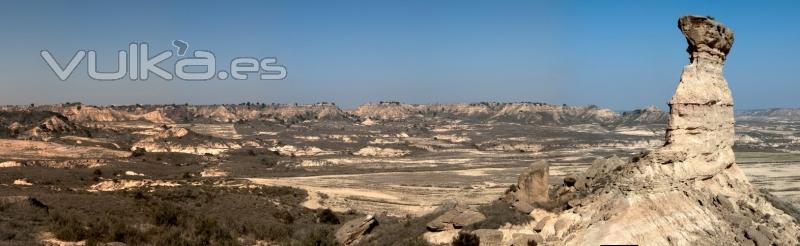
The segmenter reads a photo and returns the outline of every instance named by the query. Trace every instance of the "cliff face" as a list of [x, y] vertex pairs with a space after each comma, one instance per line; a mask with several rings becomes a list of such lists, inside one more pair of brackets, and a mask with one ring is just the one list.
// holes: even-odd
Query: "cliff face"
[[795, 219], [775, 207], [758, 191], [754, 189], [736, 164], [732, 149], [734, 137], [733, 101], [722, 71], [725, 59], [733, 43], [733, 31], [709, 17], [685, 16], [679, 19], [678, 26], [687, 38], [691, 63], [685, 66], [677, 90], [669, 103], [670, 113], [665, 146], [627, 161], [612, 159], [596, 162], [583, 174], [577, 176], [574, 187], [565, 187], [551, 200], [564, 206], [554, 210], [535, 209], [532, 214], [540, 229], [537, 233], [548, 241], [565, 243], [569, 245], [628, 244], [653, 245], [797, 245], [800, 229]]

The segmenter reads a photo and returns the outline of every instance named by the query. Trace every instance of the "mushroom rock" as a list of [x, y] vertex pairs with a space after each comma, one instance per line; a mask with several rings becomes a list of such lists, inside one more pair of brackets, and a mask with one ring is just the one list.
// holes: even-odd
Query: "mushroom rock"
[[734, 137], [733, 99], [721, 69], [733, 43], [733, 31], [711, 17], [685, 16], [679, 19], [678, 26], [687, 39], [690, 63], [684, 67], [678, 87], [669, 102], [670, 113], [665, 146], [633, 158], [629, 161], [613, 160], [601, 160], [593, 164], [577, 181], [575, 191], [552, 200], [572, 200], [574, 205], [554, 213], [554, 218], [544, 223], [540, 235], [548, 242], [569, 245], [631, 244], [648, 245], [734, 245], [749, 244], [798, 245], [800, 230], [796, 219], [773, 206], [765, 196], [752, 186], [736, 164], [732, 148]]

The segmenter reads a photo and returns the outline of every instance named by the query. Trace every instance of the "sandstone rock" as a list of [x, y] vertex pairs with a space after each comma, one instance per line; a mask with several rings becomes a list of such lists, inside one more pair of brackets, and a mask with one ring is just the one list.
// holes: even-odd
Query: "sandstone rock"
[[132, 189], [146, 187], [175, 187], [181, 185], [173, 181], [154, 180], [146, 179], [140, 180], [109, 180], [101, 181], [93, 185], [91, 185], [87, 191], [94, 192], [100, 192]]
[[17, 167], [23, 166], [21, 164], [21, 163], [14, 161], [7, 161], [3, 162], [0, 162], [0, 168]]
[[212, 168], [207, 168], [203, 170], [200, 174], [201, 177], [224, 177], [228, 176], [228, 172], [225, 171], [219, 168], [211, 167]]
[[772, 245], [769, 239], [762, 233], [751, 227], [752, 228], [748, 228], [745, 232], [745, 236], [750, 239], [758, 246], [768, 246]]
[[522, 203], [531, 204], [538, 202], [548, 202], [548, 190], [549, 164], [544, 161], [540, 161], [533, 164], [519, 176], [517, 184], [517, 190], [515, 193], [517, 200]]
[[514, 208], [518, 211], [519, 211], [523, 213], [529, 213], [535, 209], [534, 206], [527, 202], [516, 200], [516, 196], [511, 198], [515, 200], [511, 203]]
[[270, 148], [270, 150], [276, 152], [282, 156], [292, 156], [296, 157], [307, 156], [311, 156], [330, 155], [335, 153], [332, 151], [324, 150], [313, 146], [297, 147], [290, 145], [286, 145], [278, 147]]
[[546, 217], [540, 220], [537, 220], [535, 226], [534, 224], [533, 230], [537, 232], [541, 232], [547, 224], [552, 218], [550, 217]]
[[487, 218], [481, 213], [473, 210], [465, 206], [457, 205], [432, 221], [427, 224], [428, 230], [433, 231], [443, 231], [448, 230], [459, 229], [465, 226], [473, 224], [482, 221]]
[[29, 186], [34, 185], [31, 182], [26, 179], [17, 179], [13, 181], [13, 184], [16, 185]]
[[126, 170], [124, 174], [127, 176], [146, 176], [144, 175], [145, 174], [137, 173], [133, 171], [128, 170], [127, 172]]
[[338, 229], [335, 235], [338, 242], [343, 245], [352, 245], [356, 244], [378, 224], [378, 222], [373, 215], [368, 215], [361, 218], [357, 218], [349, 221], [345, 223], [342, 227]]
[[503, 238], [503, 234], [501, 231], [492, 229], [480, 229], [472, 231], [472, 234], [474, 234], [479, 237], [480, 241], [480, 245], [488, 245], [486, 246], [501, 245]]
[[427, 232], [423, 234], [423, 239], [429, 243], [433, 245], [449, 245], [458, 234], [462, 230], [457, 229], [455, 230], [449, 230], [434, 232]]
[[690, 60], [701, 59], [705, 59], [724, 60], [732, 47], [734, 40], [733, 31], [729, 28], [709, 17], [699, 16], [683, 16], [679, 18], [678, 27], [685, 35], [689, 46], [687, 49], [691, 56]]
[[411, 153], [407, 150], [394, 149], [390, 148], [384, 148], [369, 146], [361, 149], [353, 153], [353, 155], [363, 156], [370, 157], [396, 157], [405, 156]]

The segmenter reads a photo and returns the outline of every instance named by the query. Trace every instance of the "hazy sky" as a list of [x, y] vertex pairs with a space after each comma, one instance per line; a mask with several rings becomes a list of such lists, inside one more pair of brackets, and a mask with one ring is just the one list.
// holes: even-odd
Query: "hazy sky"
[[[58, 103], [76, 101], [94, 104], [183, 103], [295, 102], [306, 103], [331, 101], [348, 108], [370, 101], [394, 100], [412, 103], [500, 101], [538, 101], [581, 105], [592, 104], [623, 110], [653, 105], [664, 107], [677, 84], [682, 67], [687, 63], [686, 43], [676, 26], [677, 17], [688, 14], [712, 15], [735, 30], [736, 38], [725, 71], [739, 109], [778, 107], [800, 107], [800, 85], [797, 74], [800, 37], [800, 2], [670, 1], [392, 1], [238, 1], [166, 3], [159, 1], [139, 1], [135, 4], [121, 1], [27, 1], [3, 1], [0, 7], [0, 104]], [[101, 70], [116, 70], [116, 51], [127, 49], [129, 42], [149, 42], [151, 53], [175, 49], [170, 44], [173, 39], [183, 39], [191, 45], [189, 51], [208, 50], [216, 53], [218, 66], [226, 66], [233, 57], [276, 57], [288, 70], [288, 78], [277, 81], [252, 80], [166, 81], [153, 79], [146, 81], [95, 81], [87, 77], [87, 61], [83, 61], [69, 80], [60, 82], [39, 55], [41, 50], [49, 50], [62, 65], [78, 50], [96, 49]], [[175, 63], [175, 57], [159, 65], [167, 67]]]

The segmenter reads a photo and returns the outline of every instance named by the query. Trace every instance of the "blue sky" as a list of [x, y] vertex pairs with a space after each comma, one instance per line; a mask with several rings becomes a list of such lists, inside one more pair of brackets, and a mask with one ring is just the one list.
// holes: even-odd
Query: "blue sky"
[[[78, 101], [94, 104], [173, 103], [301, 102], [331, 101], [348, 108], [370, 101], [394, 100], [412, 103], [500, 101], [538, 101], [579, 105], [593, 104], [618, 110], [626, 110], [652, 105], [664, 107], [677, 84], [682, 67], [688, 62], [685, 40], [676, 27], [677, 17], [688, 14], [712, 15], [735, 30], [736, 38], [725, 72], [739, 109], [779, 107], [800, 107], [798, 77], [795, 73], [800, 35], [799, 2], [667, 1], [263, 1], [178, 2], [142, 1], [135, 3], [115, 1], [4, 1], [0, 10], [0, 104], [56, 103]], [[276, 57], [288, 70], [288, 78], [278, 81], [247, 80], [173, 81], [154, 80], [142, 81], [97, 81], [87, 78], [85, 60], [68, 81], [59, 81], [39, 55], [40, 50], [50, 50], [62, 63], [78, 50], [96, 49], [101, 68], [116, 69], [116, 53], [132, 42], [149, 42], [152, 51], [173, 50], [170, 41], [181, 38], [190, 44], [190, 50], [208, 50], [217, 54], [217, 64], [223, 64], [235, 57]], [[162, 64], [175, 64], [173, 58]]]

